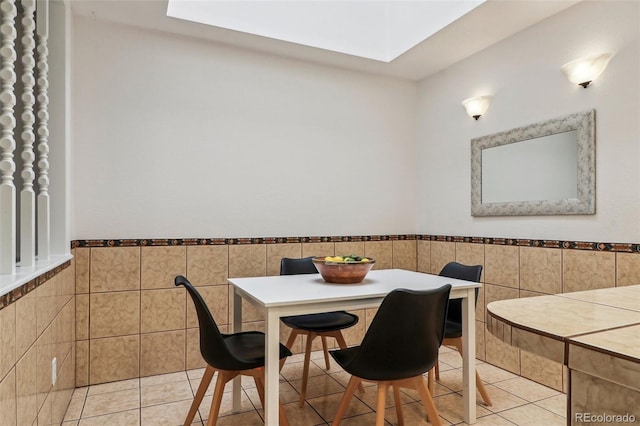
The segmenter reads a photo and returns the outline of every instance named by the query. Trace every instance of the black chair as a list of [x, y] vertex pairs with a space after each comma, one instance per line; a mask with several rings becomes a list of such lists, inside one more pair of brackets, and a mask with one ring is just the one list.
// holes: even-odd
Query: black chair
[[[454, 299], [449, 301], [449, 305], [446, 323], [445, 333], [443, 341], [443, 345], [456, 348], [462, 357], [463, 352], [462, 335], [462, 299]], [[465, 265], [455, 262], [450, 262], [444, 266], [439, 275], [445, 277], [465, 280], [475, 282], [480, 282], [483, 267], [480, 265], [471, 266]], [[486, 406], [492, 406], [490, 398], [476, 370], [476, 385]], [[439, 381], [439, 366], [436, 362], [435, 369], [435, 378]], [[477, 304], [479, 289], [475, 288], [475, 303]]]
[[[215, 372], [218, 373], [207, 426], [216, 426], [225, 384], [240, 374], [253, 377], [262, 403], [264, 407], [264, 373], [265, 351], [265, 333], [254, 331], [229, 334], [222, 334], [201, 295], [184, 276], [178, 275], [175, 279], [175, 285], [185, 287], [193, 300], [198, 317], [200, 337], [200, 348], [201, 354], [207, 364], [204, 374], [184, 423], [185, 426], [191, 425], [197, 411]], [[284, 359], [292, 353], [284, 346], [280, 344], [280, 352], [281, 366]], [[280, 404], [280, 426], [289, 426], [284, 410]]]
[[[336, 311], [332, 312], [282, 317], [281, 321], [292, 329], [291, 333], [286, 343], [287, 348], [291, 348], [297, 336], [302, 334], [307, 336], [299, 406], [304, 404], [305, 399], [312, 342], [317, 337], [321, 337], [326, 369], [330, 370], [330, 364], [327, 346], [327, 337], [335, 338], [340, 348], [347, 348], [346, 343], [341, 331], [358, 323], [359, 316], [344, 311]], [[289, 258], [281, 258], [280, 275], [308, 274], [319, 273], [312, 261], [313, 257], [308, 257], [299, 259]]]
[[451, 285], [447, 284], [435, 290], [416, 291], [401, 289], [394, 290], [385, 297], [360, 346], [331, 351], [331, 355], [345, 371], [352, 374], [331, 426], [339, 425], [357, 386], [364, 380], [378, 383], [376, 426], [384, 425], [384, 416], [386, 395], [389, 385], [393, 388], [398, 424], [403, 424], [399, 387], [405, 387], [417, 390], [420, 396], [429, 420], [434, 425], [441, 425], [438, 413], [423, 375], [433, 367], [437, 360], [438, 351], [444, 335], [444, 326]]

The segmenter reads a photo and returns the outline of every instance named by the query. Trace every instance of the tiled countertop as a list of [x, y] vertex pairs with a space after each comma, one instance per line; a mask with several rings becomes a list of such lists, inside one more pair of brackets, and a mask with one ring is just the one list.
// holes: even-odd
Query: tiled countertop
[[500, 339], [512, 345], [567, 364], [568, 360], [566, 349], [570, 343], [640, 363], [640, 285], [586, 291], [492, 302], [487, 305], [489, 330]]

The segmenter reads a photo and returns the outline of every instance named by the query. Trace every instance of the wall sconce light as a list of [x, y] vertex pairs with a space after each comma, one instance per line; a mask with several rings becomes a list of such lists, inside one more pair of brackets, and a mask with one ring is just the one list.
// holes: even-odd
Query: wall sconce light
[[488, 95], [470, 98], [465, 100], [462, 103], [468, 115], [476, 120], [478, 120], [486, 111], [492, 100], [492, 96]]
[[583, 87], [583, 88], [587, 88], [595, 78], [597, 78], [605, 69], [613, 55], [610, 53], [601, 53], [572, 61], [565, 64], [561, 68], [565, 73], [570, 81]]

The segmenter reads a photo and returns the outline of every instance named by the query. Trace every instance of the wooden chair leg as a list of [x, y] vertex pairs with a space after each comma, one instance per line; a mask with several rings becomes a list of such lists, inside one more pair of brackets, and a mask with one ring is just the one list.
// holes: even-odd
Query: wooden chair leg
[[428, 373], [427, 377], [428, 389], [432, 396], [435, 395], [435, 385], [434, 381], [435, 367], [433, 367]]
[[358, 385], [361, 381], [358, 377], [352, 376], [349, 381], [344, 393], [342, 399], [338, 408], [331, 426], [339, 426], [340, 423], [348, 407], [350, 401]]
[[327, 340], [325, 335], [321, 335], [321, 338], [323, 351], [325, 362], [326, 370], [330, 370], [330, 362], [329, 358]]
[[376, 414], [376, 426], [384, 426], [385, 419], [384, 421], [386, 398], [386, 394], [389, 386], [387, 382], [379, 382], [378, 385], [377, 395]]
[[[264, 369], [260, 369], [253, 376], [259, 396], [263, 408], [263, 410], [265, 406], [264, 397]], [[289, 426], [289, 422], [283, 407], [281, 403], [279, 403], [279, 426]]]
[[433, 426], [442, 426], [435, 404], [422, 376], [415, 377], [415, 384], [420, 396], [429, 421]]
[[439, 364], [439, 360], [436, 360], [435, 367], [434, 365], [435, 380], [440, 380]]
[[298, 330], [294, 329], [292, 329], [292, 330], [287, 341], [285, 346], [290, 350], [296, 338], [300, 333]]
[[481, 395], [484, 402], [486, 406], [492, 406], [492, 403], [489, 396], [487, 391], [477, 371], [476, 372], [476, 386]]
[[[476, 386], [478, 390], [481, 395], [485, 405], [490, 406], [492, 405], [490, 398], [487, 391], [482, 382], [477, 371], [476, 372]], [[451, 340], [451, 344], [455, 347], [461, 356], [463, 356], [463, 347], [461, 339], [457, 338]]]
[[307, 338], [303, 368], [303, 375], [302, 379], [299, 406], [303, 408], [306, 397], [306, 390], [308, 379], [310, 358], [312, 343], [313, 339], [316, 337], [315, 333], [308, 333]]
[[231, 380], [238, 375], [238, 372], [230, 371], [218, 371], [218, 376], [217, 378], [211, 406], [207, 423], [207, 426], [214, 426], [217, 424], [217, 420], [226, 383]]
[[394, 402], [395, 402], [398, 425], [399, 426], [403, 426], [404, 422], [402, 410], [402, 406], [400, 397], [399, 386], [392, 386], [394, 398]]
[[198, 409], [215, 372], [215, 370], [211, 365], [207, 365], [191, 406], [184, 422], [184, 426], [188, 426], [192, 424], [193, 420]]

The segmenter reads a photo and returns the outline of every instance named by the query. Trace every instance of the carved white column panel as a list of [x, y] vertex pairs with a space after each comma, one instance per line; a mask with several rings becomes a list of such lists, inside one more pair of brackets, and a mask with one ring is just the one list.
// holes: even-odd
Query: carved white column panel
[[23, 91], [21, 97], [23, 104], [23, 110], [21, 116], [23, 124], [23, 130], [21, 135], [23, 146], [21, 156], [23, 163], [22, 177], [23, 181], [23, 188], [20, 195], [20, 266], [33, 266], [35, 258], [35, 215], [36, 209], [33, 185], [35, 178], [33, 166], [35, 159], [33, 147], [35, 140], [34, 127], [35, 119], [34, 110], [35, 98], [34, 93], [35, 79], [34, 75], [35, 61], [35, 40], [34, 36], [36, 24], [35, 19], [35, 0], [22, 0], [23, 10], [22, 23], [23, 35], [22, 39], [23, 55], [21, 59], [23, 66], [23, 73], [21, 77], [23, 85]]
[[37, 86], [38, 90], [37, 95], [38, 107], [37, 111], [38, 123], [37, 133], [38, 135], [38, 184], [39, 190], [37, 198], [37, 218], [38, 240], [37, 246], [38, 256], [39, 260], [48, 259], [50, 254], [50, 203], [48, 190], [49, 186], [49, 179], [48, 175], [49, 167], [48, 155], [49, 151], [48, 139], [49, 135], [48, 124], [49, 117], [48, 110], [48, 59], [47, 34], [39, 34], [37, 38], [37, 51], [38, 55], [37, 66], [38, 71]]
[[0, 171], [0, 274], [15, 274], [16, 252], [16, 190], [13, 182], [15, 169], [14, 154], [15, 147], [14, 132], [16, 121], [14, 114], [16, 99], [14, 91], [16, 79], [15, 69], [16, 51], [14, 46], [16, 37], [15, 19], [17, 12], [14, 0], [1, 0], [0, 5], [0, 34], [1, 38], [0, 49]]

